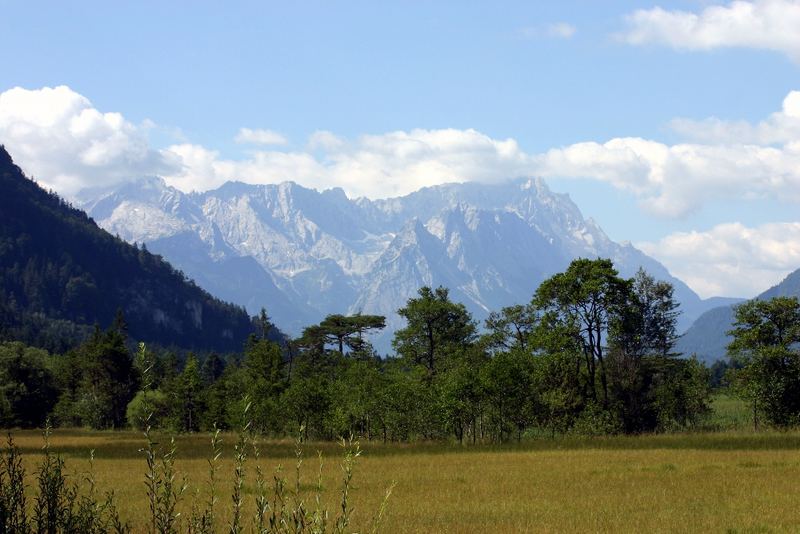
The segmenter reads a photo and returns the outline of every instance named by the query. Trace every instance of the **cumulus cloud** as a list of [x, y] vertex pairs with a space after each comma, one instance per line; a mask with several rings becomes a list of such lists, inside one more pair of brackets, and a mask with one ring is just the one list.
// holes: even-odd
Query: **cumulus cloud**
[[671, 121], [670, 125], [672, 129], [686, 138], [697, 142], [709, 144], [729, 144], [744, 143], [766, 145], [776, 145], [800, 140], [800, 91], [791, 91], [784, 99], [781, 111], [771, 114], [767, 119], [756, 124], [752, 124], [746, 121], [732, 121], [710, 118], [698, 121], [682, 118]]
[[129, 122], [119, 113], [104, 113], [96, 109], [87, 98], [64, 86], [29, 90], [17, 87], [0, 93], [0, 143], [4, 144], [21, 167], [45, 186], [68, 195], [88, 186], [108, 186], [146, 175], [176, 172], [178, 163], [173, 157], [149, 148], [145, 131], [153, 125], [149, 121], [139, 126]]
[[[496, 139], [473, 129], [420, 129], [344, 138], [324, 130], [312, 133], [303, 149], [288, 150], [284, 147], [258, 146], [239, 159], [231, 159], [210, 148], [186, 142], [158, 150], [149, 147], [145, 131], [153, 124], [134, 125], [118, 113], [104, 113], [94, 108], [89, 100], [66, 87], [35, 90], [13, 89], [0, 94], [0, 138], [23, 168], [47, 185], [68, 196], [84, 187], [105, 186], [154, 174], [163, 176], [168, 183], [186, 191], [212, 189], [231, 179], [260, 184], [291, 180], [318, 189], [341, 187], [351, 196], [388, 197], [405, 194], [423, 187], [449, 182], [494, 182], [525, 176], [596, 179], [631, 193], [648, 213], [668, 217], [680, 217], [697, 210], [709, 199], [770, 198], [800, 202], [800, 92], [792, 92], [785, 98], [782, 108], [759, 123], [682, 120], [671, 125], [690, 139], [684, 143], [669, 145], [656, 141], [632, 137], [579, 143], [536, 154], [527, 153], [512, 139]], [[240, 140], [275, 142], [283, 140], [270, 130], [241, 129]]]
[[752, 297], [776, 284], [800, 265], [800, 222], [766, 224], [752, 228], [738, 223], [720, 224], [705, 232], [683, 232], [671, 234], [656, 242], [637, 243], [637, 247], [665, 264], [672, 274], [683, 280], [703, 297], [719, 295], [736, 295], [744, 297]]
[[254, 151], [247, 160], [220, 160], [217, 153], [195, 145], [175, 145], [166, 150], [181, 159], [183, 166], [179, 172], [164, 176], [169, 183], [183, 189], [209, 189], [232, 179], [253, 183], [272, 183], [290, 180], [315, 188], [342, 187], [350, 196], [387, 197], [409, 193], [422, 187], [444, 183], [470, 181], [491, 182], [534, 173], [533, 158], [524, 152], [513, 139], [496, 140], [474, 130], [441, 129], [437, 130], [416, 130], [362, 136], [352, 141], [337, 137], [329, 132], [315, 132], [309, 139], [308, 148], [320, 153], [271, 151]]
[[707, 199], [780, 197], [785, 200], [800, 201], [800, 142], [788, 143], [780, 148], [755, 145], [721, 145], [687, 144], [668, 145], [638, 138], [617, 138], [602, 144], [593, 142], [581, 143], [549, 151], [537, 157], [538, 174], [545, 177], [585, 177], [605, 181], [617, 188], [629, 191], [638, 197], [643, 208], [653, 214], [666, 217], [682, 217], [700, 208]]
[[707, 50], [726, 47], [743, 47], [776, 51], [787, 55], [795, 61], [800, 61], [800, 0], [756, 0], [754, 1], [733, 1], [726, 5], [716, 5], [707, 7], [698, 13], [660, 8], [638, 10], [626, 16], [628, 29], [617, 37], [631, 45], [660, 44], [683, 50]]
[[272, 145], [285, 145], [289, 142], [283, 135], [272, 130], [262, 129], [241, 128], [235, 138], [235, 142], [243, 144]]

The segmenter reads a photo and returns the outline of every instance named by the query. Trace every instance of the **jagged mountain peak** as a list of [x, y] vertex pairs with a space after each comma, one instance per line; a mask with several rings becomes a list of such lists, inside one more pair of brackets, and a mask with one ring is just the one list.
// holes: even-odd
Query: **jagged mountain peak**
[[[281, 295], [281, 309], [272, 314], [277, 322], [296, 334], [297, 317], [322, 319], [326, 314], [353, 311], [390, 314], [389, 325], [398, 325], [396, 311], [423, 285], [445, 285], [481, 319], [492, 309], [528, 300], [541, 281], [564, 268], [576, 257], [610, 257], [623, 275], [630, 276], [641, 266], [659, 278], [671, 280], [690, 315], [696, 315], [701, 301], [687, 286], [669, 275], [665, 268], [630, 245], [623, 246], [610, 240], [595, 221], [585, 218], [568, 195], [552, 192], [542, 178], [520, 178], [491, 184], [464, 182], [427, 187], [401, 197], [373, 200], [364, 198], [350, 199], [340, 187], [320, 192], [291, 182], [269, 185], [253, 185], [231, 181], [214, 190], [186, 195], [164, 185], [162, 193], [156, 196], [145, 181], [86, 202], [85, 206], [107, 228], [129, 228], [125, 239], [159, 245], [169, 238], [170, 249], [160, 248], [166, 257], [191, 276], [208, 282], [208, 289], [226, 297], [236, 295], [224, 276], [204, 277], [202, 271], [239, 268], [236, 258], [252, 258]], [[250, 299], [245, 303], [255, 312], [262, 306], [270, 310], [270, 302], [257, 303]], [[242, 280], [245, 273], [233, 274], [230, 280]], [[197, 259], [205, 254], [206, 264]]]

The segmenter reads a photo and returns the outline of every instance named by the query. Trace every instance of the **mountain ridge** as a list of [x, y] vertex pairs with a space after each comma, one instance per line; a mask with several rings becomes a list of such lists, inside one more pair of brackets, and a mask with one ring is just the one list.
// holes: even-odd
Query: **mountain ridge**
[[[123, 310], [132, 339], [187, 349], [210, 350], [238, 350], [252, 329], [250, 318], [243, 308], [219, 301], [189, 280], [160, 257], [115, 237], [99, 227], [86, 213], [70, 205], [55, 194], [44, 190], [24, 175], [5, 149], [0, 145], [0, 306], [0, 333], [4, 337], [19, 338], [32, 344], [46, 345], [51, 350], [68, 348], [96, 324], [104, 327], [111, 324], [118, 308]], [[58, 339], [59, 331], [70, 339]]]
[[[733, 328], [735, 303], [726, 305], [715, 307], [700, 315], [679, 340], [676, 348], [688, 355], [693, 354], [703, 361], [709, 363], [726, 358], [726, 348], [733, 338], [726, 333]], [[756, 296], [753, 300], [766, 300], [781, 296], [792, 296], [800, 298], [800, 268], [786, 275], [782, 281]], [[738, 299], [737, 303], [746, 301], [744, 299]]]
[[[395, 312], [422, 285], [444, 285], [480, 320], [491, 310], [529, 300], [541, 280], [564, 269], [576, 257], [610, 257], [624, 276], [632, 276], [639, 267], [674, 284], [685, 313], [682, 325], [687, 326], [708, 307], [685, 283], [670, 275], [666, 268], [631, 245], [614, 243], [592, 219], [585, 219], [568, 195], [551, 192], [544, 180], [522, 178], [497, 184], [457, 183], [426, 187], [402, 197], [373, 200], [365, 198], [349, 199], [340, 188], [319, 192], [292, 182], [263, 185], [228, 182], [214, 190], [185, 194], [167, 185], [163, 180], [150, 178], [109, 192], [83, 191], [79, 202], [103, 227], [129, 241], [143, 242], [173, 262], [217, 296], [251, 307], [261, 307], [251, 299], [246, 303], [222, 276], [210, 281], [203, 271], [223, 273], [219, 264], [239, 256], [253, 258], [262, 272], [251, 265], [251, 276], [272, 281], [277, 291], [262, 293], [273, 300], [264, 304], [279, 326], [293, 333], [331, 313], [379, 313], [387, 315], [389, 328], [377, 345], [386, 350], [390, 332], [401, 324]], [[232, 272], [231, 279], [242, 279], [243, 274]]]

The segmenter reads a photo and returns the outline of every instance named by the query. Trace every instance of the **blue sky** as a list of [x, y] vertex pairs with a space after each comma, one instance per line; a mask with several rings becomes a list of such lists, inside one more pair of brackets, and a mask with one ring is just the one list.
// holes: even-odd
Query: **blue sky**
[[[68, 196], [81, 186], [111, 184], [143, 174], [160, 174], [182, 189], [204, 189], [233, 177], [256, 183], [292, 179], [313, 187], [343, 186], [350, 195], [386, 196], [406, 192], [405, 188], [455, 180], [503, 180], [514, 174], [543, 175], [556, 191], [566, 192], [616, 240], [633, 240], [705, 296], [716, 294], [752, 296], [800, 265], [800, 229], [797, 222], [799, 133], [790, 95], [800, 84], [800, 3], [792, 0], [755, 0], [751, 2], [415, 2], [46, 2], [0, 1], [0, 92], [8, 95], [0, 106], [0, 139], [28, 172]], [[93, 119], [84, 113], [80, 128], [74, 120], [87, 109], [99, 114]]]

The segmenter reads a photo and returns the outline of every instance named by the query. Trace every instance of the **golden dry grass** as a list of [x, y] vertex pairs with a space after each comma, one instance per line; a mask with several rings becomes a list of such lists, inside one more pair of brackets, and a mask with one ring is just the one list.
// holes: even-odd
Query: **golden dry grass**
[[[395, 481], [383, 532], [792, 532], [800, 531], [800, 433], [717, 433], [584, 439], [542, 439], [501, 447], [461, 447], [439, 444], [397, 445], [363, 444], [364, 453], [357, 466], [353, 493], [355, 527], [363, 531], [380, 504], [385, 488]], [[96, 449], [96, 474], [100, 488], [115, 488], [122, 516], [141, 530], [148, 514], [143, 479], [145, 463], [138, 450], [144, 443], [137, 433], [93, 433], [82, 431], [56, 431], [52, 439], [53, 448], [63, 452], [70, 471], [87, 469], [88, 449]], [[204, 435], [179, 437], [177, 469], [188, 477], [191, 486], [181, 503], [186, 514], [199, 486], [199, 498], [204, 500], [209, 438]], [[323, 448], [325, 498], [332, 513], [338, 508], [341, 449], [328, 443], [307, 445], [302, 482], [308, 500], [317, 472], [316, 447]], [[263, 467], [269, 471], [282, 462], [291, 480], [294, 461], [292, 442], [278, 441], [264, 447]], [[232, 435], [227, 435], [220, 491], [221, 507], [228, 508], [232, 481]], [[27, 459], [29, 470], [35, 470], [41, 435], [28, 431], [14, 434]], [[248, 461], [249, 508], [252, 512], [253, 463]]]

